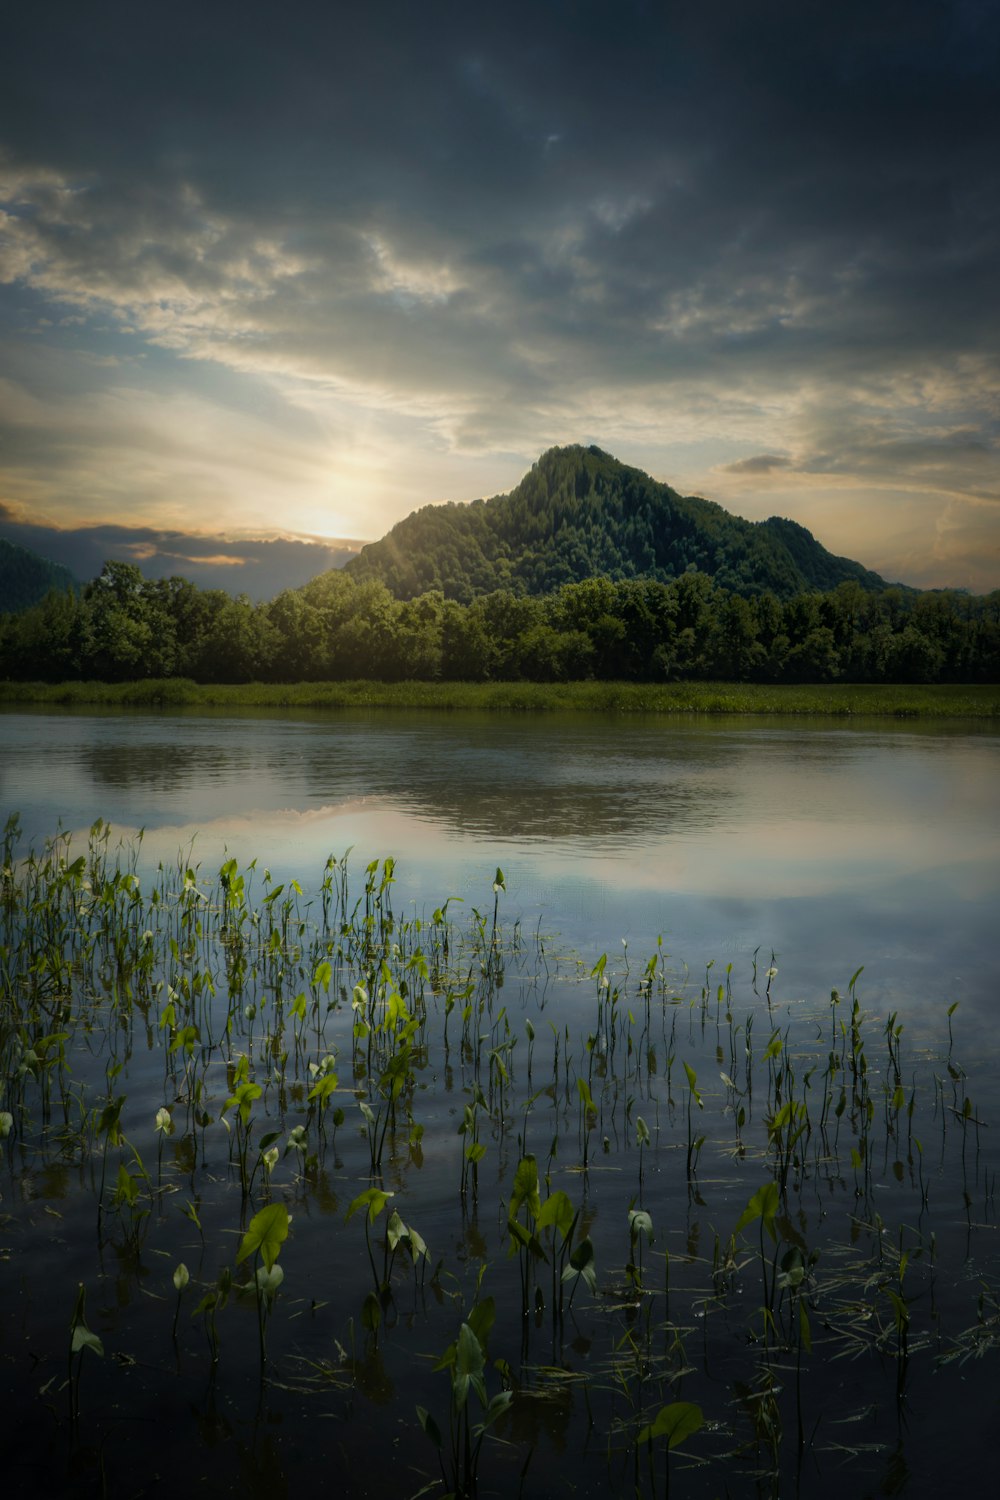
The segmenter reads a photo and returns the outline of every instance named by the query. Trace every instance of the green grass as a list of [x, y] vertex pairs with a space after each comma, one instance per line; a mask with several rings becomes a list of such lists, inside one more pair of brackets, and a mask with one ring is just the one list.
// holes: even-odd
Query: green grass
[[350, 681], [284, 684], [200, 685], [186, 679], [146, 680], [116, 684], [95, 682], [37, 683], [0, 683], [0, 706], [35, 705], [150, 707], [289, 708], [387, 708], [450, 711], [534, 712], [573, 711], [627, 713], [772, 714], [933, 718], [995, 718], [1000, 716], [1000, 685], [774, 685], [696, 682], [649, 684], [591, 681], [557, 684], [524, 682], [458, 683]]

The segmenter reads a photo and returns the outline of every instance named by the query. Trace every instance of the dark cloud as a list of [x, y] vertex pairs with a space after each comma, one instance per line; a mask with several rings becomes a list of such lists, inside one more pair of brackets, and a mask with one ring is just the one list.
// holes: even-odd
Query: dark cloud
[[777, 469], [790, 467], [791, 462], [790, 458], [784, 456], [771, 454], [758, 454], [738, 461], [725, 466], [725, 472], [736, 474], [767, 474]]
[[[488, 293], [517, 301], [518, 324], [539, 318], [561, 332], [649, 315], [677, 292], [710, 300], [721, 332], [734, 303], [753, 326], [787, 314], [788, 282], [838, 304], [836, 325], [848, 331], [876, 307], [893, 326], [900, 306], [920, 308], [922, 271], [954, 278], [943, 297], [967, 322], [977, 283], [996, 248], [996, 101], [988, 58], [996, 55], [997, 25], [987, 8], [909, 4], [718, 5], [510, 5], [493, 17], [481, 8], [374, 4], [348, 20], [342, 7], [135, 7], [47, 5], [45, 24], [26, 8], [14, 21], [0, 75], [0, 129], [25, 163], [43, 164], [87, 189], [80, 209], [93, 227], [63, 252], [99, 291], [100, 249], [113, 245], [106, 280], [139, 296], [173, 276], [190, 292], [212, 298], [230, 281], [234, 253], [246, 245], [245, 286], [270, 282], [275, 264], [246, 241], [246, 228], [317, 261], [316, 274], [352, 293], [368, 281], [363, 233], [380, 231], [409, 257], [451, 262], [481, 310]], [[469, 330], [460, 305], [438, 320], [430, 332], [463, 342]], [[599, 286], [604, 303], [573, 319], [574, 300]], [[375, 309], [361, 305], [357, 320], [369, 326]], [[316, 307], [307, 277], [303, 303]]]
[[[311, 403], [339, 403], [338, 445], [373, 414], [406, 425], [407, 442], [443, 453], [513, 452], [528, 461], [553, 440], [589, 437], [624, 451], [715, 434], [719, 450], [710, 470], [748, 478], [775, 452], [830, 456], [839, 473], [892, 449], [904, 476], [923, 486], [930, 469], [921, 447], [928, 413], [940, 431], [963, 430], [992, 456], [1000, 382], [1000, 10], [977, 0], [23, 7], [6, 20], [0, 57], [0, 281], [23, 314], [25, 336], [56, 346], [66, 316], [104, 322], [99, 358], [124, 359], [126, 345], [280, 387], [298, 423]], [[6, 439], [17, 454], [45, 445], [46, 423]], [[26, 298], [41, 299], [50, 326], [29, 328]], [[955, 483], [972, 473], [971, 455], [956, 459]]]
[[97, 576], [107, 559], [135, 563], [146, 578], [184, 577], [201, 587], [222, 589], [234, 595], [244, 593], [256, 600], [270, 599], [284, 589], [298, 587], [329, 568], [341, 566], [359, 550], [361, 543], [289, 538], [279, 539], [233, 538], [164, 531], [152, 528], [109, 525], [65, 529], [35, 524], [21, 519], [12, 507], [0, 503], [0, 536], [68, 568], [82, 584]]

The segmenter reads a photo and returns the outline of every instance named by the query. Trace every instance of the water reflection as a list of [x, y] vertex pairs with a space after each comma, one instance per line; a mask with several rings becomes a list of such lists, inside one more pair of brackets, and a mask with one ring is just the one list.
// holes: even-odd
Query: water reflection
[[584, 948], [669, 934], [673, 950], [695, 965], [709, 952], [723, 959], [772, 946], [805, 982], [840, 983], [860, 963], [892, 969], [895, 983], [926, 991], [932, 983], [957, 994], [986, 993], [995, 905], [1000, 894], [1000, 741], [991, 730], [762, 720], [331, 713], [210, 715], [137, 713], [122, 714], [0, 714], [0, 800], [21, 811], [27, 838], [39, 840], [57, 827], [85, 828], [102, 815], [124, 830], [145, 828], [144, 859], [172, 861], [181, 847], [209, 871], [228, 853], [269, 865], [276, 879], [316, 880], [329, 856], [354, 847], [356, 867], [388, 852], [396, 856], [400, 902], [436, 903], [453, 893], [488, 902], [496, 863], [507, 872], [507, 910]]
[[88, 824], [97, 813], [134, 826], [184, 825], [294, 809], [301, 813], [356, 804], [387, 807], [463, 838], [622, 850], [714, 829], [748, 830], [757, 846], [777, 840], [792, 825], [889, 825], [933, 814], [933, 801], [995, 805], [996, 740], [993, 736], [833, 729], [813, 725], [591, 718], [513, 720], [486, 716], [336, 715], [254, 720], [183, 715], [7, 715], [0, 716], [5, 755], [0, 773], [0, 794], [6, 806], [37, 813], [35, 834], [50, 831], [54, 814], [66, 824]]
[[113, 793], [134, 790], [182, 793], [188, 787], [252, 772], [254, 766], [253, 757], [236, 753], [223, 746], [180, 745], [172, 741], [163, 741], [136, 746], [128, 743], [90, 744], [80, 747], [75, 756], [79, 769], [89, 777], [95, 789], [105, 789]]

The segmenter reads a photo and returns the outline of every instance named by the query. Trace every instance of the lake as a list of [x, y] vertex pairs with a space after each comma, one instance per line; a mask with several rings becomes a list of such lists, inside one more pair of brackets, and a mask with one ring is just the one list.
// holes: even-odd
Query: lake
[[[121, 993], [104, 966], [105, 999], [69, 1030], [79, 1113], [116, 1094], [106, 1048], [121, 1056], [129, 1099], [146, 1101], [124, 1133], [143, 1159], [162, 1162], [138, 1231], [93, 1230], [96, 1144], [67, 1146], [37, 1102], [7, 1152], [3, 1230], [18, 1297], [2, 1318], [4, 1387], [25, 1425], [7, 1455], [23, 1466], [25, 1444], [59, 1434], [58, 1494], [90, 1494], [101, 1472], [118, 1476], [113, 1493], [160, 1493], [195, 1472], [220, 1493], [290, 1493], [315, 1477], [309, 1442], [350, 1470], [352, 1494], [433, 1491], [434, 1454], [412, 1414], [448, 1394], [446, 1372], [404, 1388], [455, 1335], [483, 1265], [502, 1322], [517, 1301], [518, 1267], [500, 1210], [528, 1135], [541, 1172], [552, 1128], [532, 1123], [546, 1077], [561, 1151], [547, 1154], [549, 1186], [581, 1202], [601, 1277], [591, 1312], [574, 1290], [573, 1325], [549, 1326], [555, 1283], [529, 1267], [531, 1318], [501, 1352], [515, 1395], [483, 1451], [481, 1491], [603, 1494], [661, 1483], [681, 1466], [687, 1494], [736, 1493], [837, 1493], [833, 1465], [852, 1483], [913, 1495], [976, 1473], [998, 1358], [996, 915], [1000, 907], [1000, 735], [983, 725], [759, 719], [451, 715], [379, 713], [3, 713], [0, 718], [0, 809], [21, 814], [21, 853], [62, 829], [72, 862], [99, 817], [132, 849], [125, 857], [145, 885], [189, 882], [205, 914], [204, 959], [214, 999], [186, 997], [206, 1030], [228, 981], [232, 1046], [224, 1078], [200, 1036], [204, 1076], [193, 1089], [194, 1047], [165, 1048], [181, 1021], [163, 1020], [164, 995], [196, 966], [158, 946], [142, 1038], [114, 1044]], [[168, 1273], [181, 1255], [209, 1286], [222, 1252], [269, 1193], [240, 1193], [231, 1132], [217, 1126], [238, 1055], [263, 1068], [258, 1028], [301, 985], [317, 1015], [323, 951], [342, 985], [308, 1060], [336, 1055], [348, 1118], [313, 1174], [275, 1167], [274, 1199], [294, 1208], [287, 1281], [272, 1310], [275, 1375], [255, 1379], [253, 1321], [237, 1311], [216, 1368], [189, 1328], [150, 1356], [175, 1310]], [[357, 1100], [380, 1104], [375, 1070], [359, 1065], [357, 982], [378, 978], [359, 958], [378, 923], [405, 999], [431, 953], [430, 1013], [454, 1005], [443, 1054], [424, 1039], [410, 1080], [416, 1135], [387, 1145], [383, 1181], [445, 1264], [435, 1288], [384, 1301], [385, 1328], [364, 1323], [365, 1241], [345, 1211], [373, 1175]], [[66, 1424], [55, 1352], [78, 1279], [108, 1352], [100, 1366], [85, 1348], [80, 1412]], [[284, 1011], [272, 1036], [302, 1077], [286, 1091], [262, 1071], [264, 1124], [316, 1128], [302, 1027]], [[217, 874], [234, 859], [274, 941], [239, 976], [250, 1005], [235, 1009], [229, 887]], [[160, 1454], [146, 1488], [126, 1485], [125, 1445], [165, 1410], [186, 1434], [186, 1454]], [[764, 1361], [746, 1357], [757, 1228], [775, 1228], [775, 1264], [761, 1272], [783, 1332], [763, 1326]], [[704, 1426], [668, 1457], [634, 1436], [678, 1392], [704, 1412]], [[322, 879], [339, 870], [370, 926], [316, 947]], [[798, 1279], [776, 1259], [822, 1242], [821, 1259], [804, 1270], [814, 1337], [832, 1362], [789, 1352]], [[488, 1147], [474, 1213], [452, 1202], [479, 1086]], [[767, 1162], [778, 1163], [783, 1213], [752, 1217], [728, 1260], [726, 1246]], [[808, 1154], [791, 1127], [827, 1068], [830, 1103]], [[189, 1118], [164, 1157], [152, 1117], [163, 1103]], [[646, 1231], [621, 1229], [628, 1200], [649, 1209], [656, 1233], [640, 1266]], [[68, 1275], [56, 1322], [42, 1310], [46, 1275]], [[336, 1220], [337, 1275], [316, 1291], [315, 1277]], [[478, 985], [479, 1020], [462, 1022], [461, 973]], [[167, 1194], [202, 1205], [200, 1239]], [[141, 911], [159, 946], [168, 898]], [[651, 1126], [646, 1180], [636, 1115]], [[451, 940], [433, 915], [450, 896]], [[272, 924], [284, 904], [296, 941]], [[766, 1070], [767, 1109], [750, 1074]], [[320, 1415], [330, 1435], [305, 1435]]]
[[205, 868], [217, 866], [227, 850], [243, 861], [257, 856], [279, 878], [315, 879], [328, 856], [353, 848], [356, 865], [394, 855], [400, 892], [418, 907], [454, 894], [487, 901], [496, 864], [507, 876], [506, 908], [532, 928], [539, 923], [588, 955], [626, 940], [638, 948], [662, 934], [672, 953], [693, 967], [774, 950], [787, 983], [829, 989], [864, 963], [867, 986], [910, 1005], [938, 1004], [944, 994], [969, 1006], [991, 1005], [996, 971], [993, 939], [1000, 894], [1000, 739], [992, 728], [804, 721], [400, 714], [3, 714], [0, 718], [0, 808], [20, 810], [26, 840], [39, 840], [60, 827], [82, 831], [100, 815], [125, 832], [144, 827], [146, 863], [188, 847]]

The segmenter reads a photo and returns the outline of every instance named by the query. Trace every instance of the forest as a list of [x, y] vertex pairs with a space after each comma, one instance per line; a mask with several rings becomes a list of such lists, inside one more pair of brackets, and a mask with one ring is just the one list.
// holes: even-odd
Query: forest
[[750, 597], [770, 591], [783, 599], [811, 590], [827, 591], [848, 580], [874, 592], [887, 587], [885, 579], [854, 561], [829, 553], [804, 526], [780, 516], [752, 523], [703, 498], [683, 495], [594, 447], [571, 446], [547, 450], [511, 493], [466, 504], [430, 504], [412, 513], [346, 564], [355, 579], [380, 578], [397, 598], [410, 599], [434, 590], [465, 604], [481, 595], [511, 588], [517, 594], [549, 594], [566, 584], [601, 577], [617, 581], [647, 578], [664, 584], [692, 569], [710, 575], [721, 588]]
[[67, 569], [0, 536], [0, 610], [14, 612], [40, 602], [50, 590], [72, 590], [79, 587], [78, 582]]
[[366, 678], [380, 681], [559, 682], [593, 679], [644, 682], [705, 680], [770, 683], [992, 683], [1000, 679], [1000, 590], [983, 597], [948, 591], [872, 590], [851, 579], [826, 592], [810, 590], [782, 599], [770, 590], [747, 598], [693, 568], [670, 580], [589, 578], [537, 596], [500, 588], [462, 603], [436, 590], [399, 600], [382, 581], [335, 569], [262, 605], [218, 590], [202, 590], [182, 578], [149, 581], [132, 565], [112, 560], [81, 593], [52, 591], [40, 604], [18, 613], [0, 614], [0, 678], [21, 682], [185, 677], [199, 683], [344, 681]]

